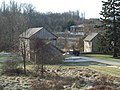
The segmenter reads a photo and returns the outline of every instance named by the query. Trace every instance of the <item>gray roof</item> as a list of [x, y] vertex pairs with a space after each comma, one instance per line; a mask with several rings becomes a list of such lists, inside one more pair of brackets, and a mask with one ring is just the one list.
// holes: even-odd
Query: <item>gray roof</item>
[[[42, 38], [46, 39], [50, 38], [48, 39], [56, 39], [57, 37], [57, 36], [53, 34], [53, 33], [42, 27], [37, 27], [39, 28], [30, 28], [24, 32], [18, 37], [23, 38], [24, 38], [28, 39], [32, 37], [34, 35], [35, 35], [40, 38], [42, 39]], [[40, 32], [39, 34], [37, 33]], [[45, 32], [46, 31], [48, 32]]]
[[99, 34], [97, 33], [92, 33], [88, 35], [84, 40], [85, 41], [91, 41]]
[[20, 33], [20, 37], [29, 38], [33, 35], [39, 31], [43, 29], [43, 27], [38, 27], [40, 28], [30, 28], [26, 31], [21, 34]]
[[76, 27], [81, 28], [85, 26], [82, 24], [78, 25], [74, 25], [69, 27]]

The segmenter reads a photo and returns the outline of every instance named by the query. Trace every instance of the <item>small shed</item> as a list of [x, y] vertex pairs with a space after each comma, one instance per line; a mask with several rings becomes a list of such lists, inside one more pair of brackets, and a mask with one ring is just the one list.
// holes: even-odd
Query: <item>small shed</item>
[[88, 35], [84, 40], [84, 52], [94, 52], [92, 53], [98, 52], [98, 39], [99, 33], [92, 33]]

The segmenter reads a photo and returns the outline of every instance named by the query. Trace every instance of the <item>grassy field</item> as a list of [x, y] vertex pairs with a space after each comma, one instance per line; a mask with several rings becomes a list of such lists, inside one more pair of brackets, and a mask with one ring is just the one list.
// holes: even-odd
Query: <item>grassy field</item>
[[96, 71], [98, 71], [102, 73], [107, 74], [114, 76], [116, 76], [120, 77], [120, 67], [116, 67], [104, 66], [89, 66], [88, 68], [92, 69]]
[[107, 66], [109, 65], [105, 64], [93, 61], [85, 61], [87, 62], [83, 61], [85, 62], [65, 62], [61, 65], [64, 66], [85, 66], [85, 67], [93, 65], [96, 66]]
[[[35, 85], [38, 89], [38, 85], [39, 85], [39, 89], [43, 84], [42, 83], [46, 84], [44, 86], [50, 87], [55, 86], [55, 89], [48, 89], [51, 90], [87, 90], [89, 89], [86, 89], [92, 86], [93, 87], [97, 85], [99, 85], [99, 83], [105, 83], [106, 85], [110, 83], [111, 83], [111, 87], [115, 85], [117, 85], [120, 86], [120, 83], [115, 83], [118, 82], [119, 82], [120, 76], [120, 67], [112, 67], [112, 66], [97, 62], [92, 61], [88, 61], [84, 62], [63, 62], [62, 64], [56, 65], [44, 65], [45, 71], [44, 76], [46, 77], [43, 79], [39, 79], [39, 77], [35, 78], [37, 77], [34, 76], [35, 74], [28, 72], [31, 73], [27, 76], [22, 75], [20, 76], [12, 76], [2, 75], [1, 73], [0, 80], [4, 82], [1, 82], [6, 85], [4, 88], [9, 88], [4, 90], [12, 89], [10, 90], [15, 90], [19, 88], [23, 88], [19, 90], [29, 90], [29, 89], [31, 86], [31, 81], [37, 82], [35, 84]], [[6, 56], [0, 56], [0, 73], [2, 70], [1, 66], [4, 65], [4, 61], [12, 57]], [[29, 62], [26, 62], [26, 65], [27, 71], [31, 71], [35, 73], [34, 66], [34, 65]], [[20, 63], [19, 61], [19, 65], [22, 69], [23, 66], [23, 63]], [[43, 90], [44, 89], [40, 89], [39, 90]], [[117, 86], [116, 87], [113, 88], [117, 88]], [[19, 83], [18, 81], [19, 79]], [[106, 80], [103, 80], [104, 79]]]
[[0, 56], [0, 63], [2, 63], [6, 60], [7, 60], [8, 57], [4, 56]]
[[6, 56], [0, 56], [0, 67], [1, 67], [3, 63], [7, 60], [8, 57]]
[[[31, 85], [31, 81], [34, 82], [37, 89], [42, 90], [43, 90], [44, 87], [44, 90], [90, 90], [87, 88], [90, 88], [101, 84], [104, 85], [110, 85], [112, 87], [117, 88], [120, 84], [119, 79], [120, 81], [120, 77], [113, 77], [115, 76], [119, 76], [119, 73], [120, 71], [116, 70], [116, 71], [118, 75], [115, 75], [111, 74], [114, 76], [108, 75], [105, 73], [107, 72], [103, 73], [105, 72], [99, 73], [102, 72], [98, 69], [102, 67], [99, 67], [96, 69], [95, 70], [96, 66], [95, 67], [91, 66], [92, 67], [75, 66], [53, 65], [46, 65], [44, 66], [46, 71], [45, 74], [44, 72], [45, 78], [41, 79], [43, 78], [29, 76], [25, 77], [26, 76], [19, 76], [15, 77], [15, 76], [12, 77], [8, 76], [4, 76], [0, 77], [0, 80], [4, 82], [2, 83], [8, 83], [5, 87], [9, 88], [9, 89], [4, 89], [7, 90], [11, 89], [12, 90], [17, 90], [20, 85], [21, 90], [29, 90], [30, 87]], [[45, 89], [46, 86], [53, 89]], [[33, 66], [31, 65], [27, 65], [28, 67]], [[41, 87], [43, 84], [43, 88], [41, 89]], [[50, 86], [55, 86], [55, 88], [54, 88]], [[35, 89], [30, 89], [31, 90], [37, 90]], [[113, 68], [110, 69], [113, 70]], [[99, 90], [97, 89], [96, 89], [94, 90]], [[18, 81], [19, 79], [19, 83]], [[26, 83], [27, 81], [27, 85]], [[120, 90], [119, 88], [118, 90]], [[14, 83], [11, 83], [12, 82]]]
[[[72, 68], [83, 68], [81, 67], [87, 68], [100, 72], [104, 74], [106, 74], [114, 76], [120, 77], [120, 67], [104, 66], [92, 65], [86, 66], [88, 65], [84, 66], [80, 66], [74, 65], [76, 66], [71, 65], [73, 66], [69, 65], [66, 66], [62, 65], [48, 65], [45, 67], [53, 69], [59, 69]], [[74, 62], [74, 64], [75, 64], [75, 63]], [[81, 62], [81, 64], [82, 64], [82, 63]]]
[[[73, 62], [75, 63], [70, 62], [66, 62], [60, 65], [49, 65], [47, 66], [51, 67], [55, 68], [53, 67], [57, 68], [62, 67], [62, 68], [75, 67], [79, 67], [77, 68], [83, 67], [92, 69], [100, 72], [113, 75], [118, 76], [120, 76], [120, 68], [111, 67], [107, 67], [110, 66], [105, 64], [92, 61], [88, 61], [90, 62]], [[120, 62], [120, 61], [119, 57], [118, 59], [114, 59], [112, 56], [108, 55], [93, 54], [85, 54], [85, 56], [93, 57], [103, 59], [105, 60], [116, 61]], [[4, 61], [9, 58], [8, 56], [4, 56], [0, 55], [0, 67], [1, 67]], [[29, 70], [29, 66], [30, 68], [32, 65], [27, 63], [27, 66]]]
[[96, 58], [108, 61], [120, 62], [120, 56], [115, 58], [111, 55], [107, 55], [99, 54], [84, 54], [84, 56]]

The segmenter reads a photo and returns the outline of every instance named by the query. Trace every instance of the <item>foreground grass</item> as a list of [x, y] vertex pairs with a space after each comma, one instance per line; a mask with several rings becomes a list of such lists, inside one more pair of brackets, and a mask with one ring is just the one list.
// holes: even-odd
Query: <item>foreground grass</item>
[[[107, 67], [107, 65], [101, 63], [95, 62], [91, 61], [93, 62], [81, 62], [77, 63], [79, 62], [71, 63], [71, 62], [60, 64], [62, 65], [45, 65], [46, 68], [51, 68], [52, 70], [52, 68], [57, 69], [68, 68], [72, 68], [70, 67], [75, 68], [79, 68], [83, 67], [92, 69], [103, 73], [108, 74], [115, 76], [120, 76], [120, 69], [119, 68], [111, 67]], [[120, 57], [116, 58], [114, 58], [110, 55], [95, 54], [85, 54], [85, 56], [97, 58], [105, 60], [113, 61], [120, 62]], [[4, 56], [0, 55], [0, 68], [1, 70], [1, 66], [3, 65], [3, 62], [10, 56]], [[33, 65], [31, 63], [27, 62], [27, 68], [28, 70], [33, 69]], [[20, 64], [22, 67], [23, 64], [24, 63]], [[103, 66], [100, 66], [101, 65]]]
[[[7, 90], [40, 90], [90, 90], [94, 90], [89, 88], [100, 85], [108, 85], [112, 88], [112, 87], [117, 88], [120, 86], [120, 81], [119, 83], [120, 78], [118, 77], [113, 77], [113, 76], [100, 73], [94, 70], [89, 69], [88, 67], [86, 68], [82, 66], [73, 66], [55, 65], [45, 65], [46, 71], [44, 74], [45, 78], [41, 79], [43, 78], [37, 77], [41, 75], [39, 74], [41, 73], [35, 74], [38, 76], [33, 76], [32, 73], [28, 73], [31, 75], [30, 78], [28, 75], [27, 77], [23, 76], [11, 76], [13, 77], [6, 76], [2, 76], [0, 77], [1, 83], [3, 83], [5, 85], [2, 90], [4, 89]], [[30, 67], [31, 65], [26, 65]], [[99, 89], [94, 89], [97, 90]], [[99, 90], [101, 90], [100, 88]], [[110, 89], [112, 90], [114, 89]], [[118, 90], [120, 90], [119, 88]]]
[[74, 65], [70, 66], [65, 66], [61, 65], [63, 66], [59, 65], [45, 65], [45, 67], [51, 69], [52, 70], [57, 69], [61, 69], [74, 68], [79, 68], [77, 69], [81, 68], [85, 67], [83, 68], [88, 68], [96, 71], [101, 72], [101, 73], [110, 75], [120, 77], [120, 67], [104, 66], [93, 65], [87, 66], [72, 66]]
[[120, 67], [116, 67], [108, 66], [89, 66], [88, 68], [92, 69], [96, 71], [98, 71], [102, 73], [107, 74], [114, 76], [116, 76], [120, 77]]
[[[57, 70], [61, 69], [60, 70], [68, 68], [79, 68], [77, 69], [84, 67], [84, 68], [88, 68], [102, 73], [107, 74], [114, 76], [119, 76], [120, 78], [120, 66], [119, 68], [111, 67], [109, 65], [109, 67], [106, 65], [100, 63], [94, 62], [81, 62], [77, 63], [78, 62], [74, 63], [64, 63], [60, 65], [46, 65], [43, 67], [48, 68], [51, 70], [59, 69]], [[33, 70], [34, 65], [30, 64], [25, 65], [27, 66], [27, 70]], [[0, 63], [0, 70], [1, 72], [1, 67], [3, 64], [4, 63]], [[24, 64], [20, 64], [20, 67], [24, 66], [22, 65]]]
[[111, 55], [107, 55], [99, 54], [84, 54], [84, 56], [96, 58], [108, 61], [120, 62], [120, 56], [115, 58]]
[[[100, 72], [104, 74], [106, 74], [114, 76], [120, 77], [120, 67], [104, 66], [92, 65], [88, 65], [90, 66], [61, 66], [62, 69], [63, 68], [83, 68], [81, 67], [87, 68]], [[48, 66], [50, 69], [50, 67], [53, 68], [60, 68], [60, 66], [54, 65], [56, 66]]]
[[61, 65], [64, 66], [84, 66], [85, 67], [93, 65], [98, 66], [106, 66], [108, 65], [103, 63], [92, 61], [85, 61], [87, 62], [83, 61], [85, 62], [65, 62]]
[[0, 63], [2, 63], [6, 60], [7, 60], [8, 57], [6, 56], [0, 56]]
[[[95, 62], [81, 62], [77, 63], [78, 62], [74, 63], [65, 63], [58, 65], [44, 65], [44, 68], [52, 70], [58, 69], [59, 70], [70, 68], [79, 68], [77, 69], [81, 68], [85, 67], [83, 68], [87, 68], [103, 73], [104, 74], [113, 75], [111, 76], [116, 76], [120, 77], [120, 67], [115, 67], [109, 66]], [[27, 64], [26, 66], [27, 70], [33, 70], [34, 66], [35, 65], [30, 64]], [[0, 68], [2, 65], [3, 64], [0, 64]], [[21, 66], [23, 66], [22, 64]]]

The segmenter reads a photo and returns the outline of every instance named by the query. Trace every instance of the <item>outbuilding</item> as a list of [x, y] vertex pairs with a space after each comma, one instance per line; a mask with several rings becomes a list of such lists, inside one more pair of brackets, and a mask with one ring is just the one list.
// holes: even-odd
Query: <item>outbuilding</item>
[[[53, 33], [42, 27], [37, 27], [39, 28], [30, 28], [24, 32], [19, 36], [20, 44], [20, 50], [23, 51], [24, 51], [24, 48], [26, 52], [23, 53], [26, 53], [27, 59], [33, 60], [34, 59], [37, 57], [41, 57], [42, 56], [43, 58], [42, 54], [43, 56], [45, 52], [46, 53], [49, 55], [51, 55], [55, 57], [60, 57], [62, 54], [56, 46], [55, 47], [57, 40], [57, 36], [53, 34]], [[37, 42], [39, 46], [36, 46], [45, 51], [42, 51], [41, 55], [36, 54], [35, 56], [35, 52], [34, 48], [36, 44]], [[44, 49], [42, 48], [48, 48], [48, 50]], [[35, 38], [39, 39], [40, 40], [35, 40]], [[49, 56], [45, 56], [43, 57], [47, 57]], [[41, 41], [41, 45], [40, 43]], [[46, 45], [43, 45], [44, 44]], [[49, 59], [50, 61], [50, 58]]]
[[92, 53], [99, 52], [98, 47], [98, 41], [99, 33], [92, 33], [88, 35], [84, 40], [84, 52], [91, 52]]

